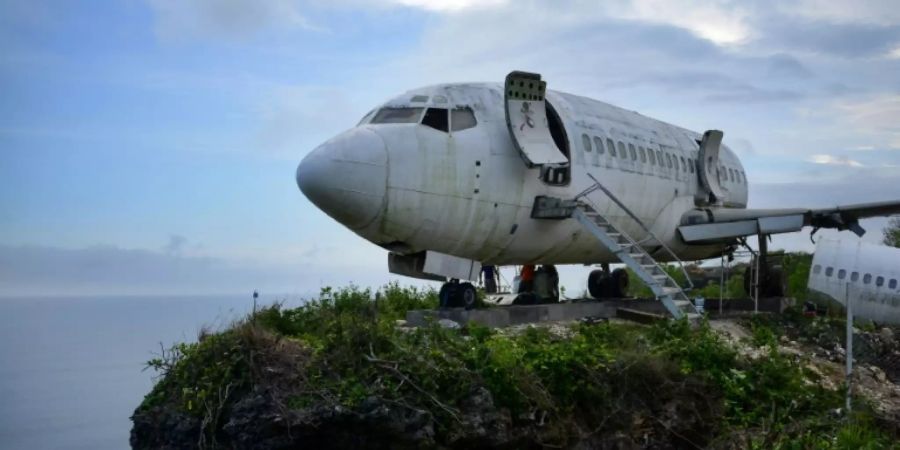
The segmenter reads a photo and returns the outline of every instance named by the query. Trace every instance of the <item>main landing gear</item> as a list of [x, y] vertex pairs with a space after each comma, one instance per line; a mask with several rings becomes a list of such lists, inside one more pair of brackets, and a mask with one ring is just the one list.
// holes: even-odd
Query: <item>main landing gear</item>
[[515, 305], [529, 305], [558, 303], [560, 298], [559, 287], [559, 276], [556, 268], [552, 265], [542, 265], [536, 269], [534, 265], [524, 265], [520, 274], [518, 294], [514, 302]]
[[458, 279], [452, 279], [448, 282], [443, 284], [439, 292], [439, 306], [442, 308], [453, 308], [462, 307], [469, 311], [476, 306], [477, 293], [476, 288], [471, 283], [467, 282], [460, 283]]
[[603, 264], [602, 269], [593, 271], [589, 274], [588, 283], [588, 290], [590, 295], [595, 299], [612, 298], [621, 298], [626, 297], [627, 289], [629, 282], [627, 270], [620, 268], [610, 272], [608, 264]]
[[782, 254], [768, 255], [768, 235], [758, 235], [758, 241], [759, 253], [757, 257], [758, 261], [752, 259], [749, 268], [744, 273], [744, 289], [747, 294], [753, 296], [755, 287], [758, 291], [758, 295], [762, 297], [784, 297], [787, 290], [783, 269]]

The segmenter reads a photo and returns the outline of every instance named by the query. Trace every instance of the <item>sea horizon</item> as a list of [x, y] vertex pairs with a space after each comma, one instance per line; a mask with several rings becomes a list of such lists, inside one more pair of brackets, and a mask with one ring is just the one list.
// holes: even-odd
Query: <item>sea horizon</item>
[[[247, 315], [253, 308], [252, 292], [243, 294], [144, 295], [80, 295], [0, 296], [0, 397], [0, 448], [111, 450], [129, 448], [130, 416], [153, 386], [156, 373], [146, 368], [146, 363], [164, 348], [180, 342], [194, 342], [201, 330], [220, 330]], [[289, 307], [299, 305], [311, 295], [261, 294], [257, 307], [281, 302]]]

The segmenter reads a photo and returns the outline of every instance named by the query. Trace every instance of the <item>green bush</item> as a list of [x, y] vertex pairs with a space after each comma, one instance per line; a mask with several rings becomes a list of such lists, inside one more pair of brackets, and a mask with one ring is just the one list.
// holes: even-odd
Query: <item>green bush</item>
[[[693, 328], [687, 321], [668, 321], [649, 327], [619, 324], [576, 325], [556, 332], [542, 326], [515, 333], [501, 332], [472, 324], [458, 330], [432, 326], [401, 330], [394, 322], [409, 310], [433, 307], [437, 302], [435, 292], [390, 284], [377, 292], [355, 287], [322, 290], [318, 298], [297, 308], [269, 307], [224, 332], [208, 336], [196, 344], [178, 344], [149, 364], [164, 374], [141, 408], [167, 404], [204, 417], [214, 438], [219, 417], [239, 395], [257, 384], [274, 382], [259, 367], [262, 359], [266, 366], [288, 365], [278, 382], [290, 394], [286, 404], [293, 408], [325, 404], [354, 410], [373, 398], [431, 413], [438, 439], [456, 432], [464, 402], [476, 388], [488, 389], [496, 405], [510, 412], [517, 422], [521, 417], [546, 416], [547, 423], [540, 433], [548, 445], [570, 445], [585, 425], [613, 432], [638, 431], [640, 422], [657, 420], [678, 404], [676, 419], [691, 425], [692, 438], [683, 442], [713, 442], [717, 437], [740, 431], [751, 437], [746, 446], [761, 448], [844, 448], [862, 443], [879, 448], [883, 434], [862, 420], [845, 427], [827, 414], [843, 404], [841, 393], [822, 388], [803, 368], [803, 364], [777, 352], [777, 337], [785, 327], [774, 319], [755, 319], [750, 325], [754, 342], [766, 355], [752, 360], [740, 356], [705, 323]], [[821, 326], [834, 326], [825, 320]]]

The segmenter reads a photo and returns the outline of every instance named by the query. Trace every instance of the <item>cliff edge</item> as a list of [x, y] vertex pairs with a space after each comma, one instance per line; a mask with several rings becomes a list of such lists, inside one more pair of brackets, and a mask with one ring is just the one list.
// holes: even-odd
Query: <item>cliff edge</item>
[[824, 349], [841, 327], [838, 319], [812, 319], [789, 313], [782, 317], [758, 317], [692, 328], [682, 321], [647, 326], [625, 323], [568, 323], [500, 330], [475, 326], [406, 328], [400, 320], [407, 310], [436, 306], [435, 293], [389, 285], [372, 302], [372, 292], [357, 289], [323, 290], [319, 298], [297, 309], [267, 308], [225, 330], [202, 335], [197, 343], [177, 344], [149, 363], [161, 376], [134, 414], [131, 445], [138, 449], [227, 448], [256, 449], [331, 448], [812, 448], [891, 448], [900, 433], [900, 389], [892, 358], [900, 354], [894, 335], [878, 330], [860, 333], [872, 358], [860, 363], [852, 413], [845, 412], [840, 351]]

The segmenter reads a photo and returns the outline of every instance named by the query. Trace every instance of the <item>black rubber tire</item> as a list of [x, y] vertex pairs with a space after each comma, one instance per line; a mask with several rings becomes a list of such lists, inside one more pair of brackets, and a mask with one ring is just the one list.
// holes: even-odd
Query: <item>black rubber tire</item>
[[627, 288], [629, 284], [628, 274], [625, 269], [620, 268], [614, 270], [611, 275], [611, 287], [612, 289], [611, 296], [615, 298], [625, 298], [627, 293]]
[[588, 279], [588, 291], [592, 298], [599, 300], [603, 298], [606, 294], [605, 289], [607, 283], [606, 281], [608, 277], [607, 273], [602, 270], [594, 270], [590, 272]]
[[459, 285], [457, 292], [458, 300], [462, 307], [468, 310], [474, 309], [477, 303], [477, 289], [470, 283], [466, 282]]
[[453, 307], [455, 302], [454, 299], [456, 291], [456, 283], [443, 283], [439, 292], [439, 308], [448, 308]]

